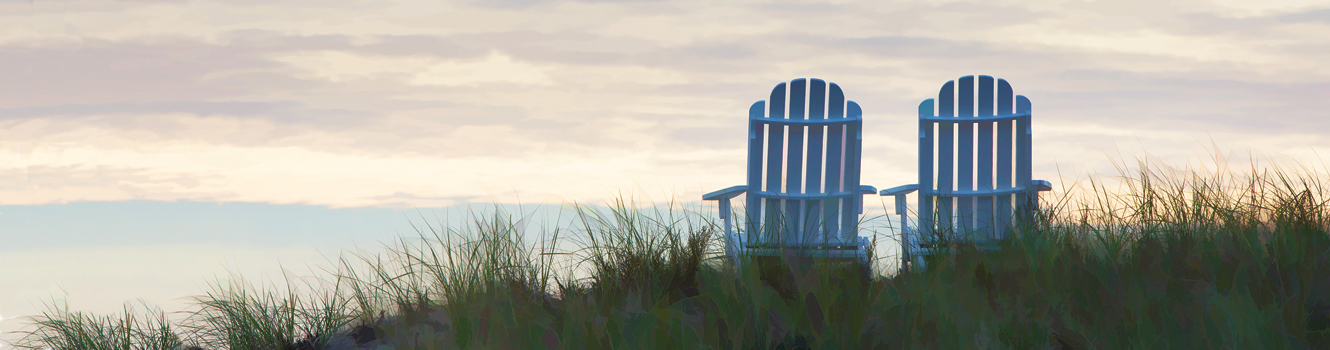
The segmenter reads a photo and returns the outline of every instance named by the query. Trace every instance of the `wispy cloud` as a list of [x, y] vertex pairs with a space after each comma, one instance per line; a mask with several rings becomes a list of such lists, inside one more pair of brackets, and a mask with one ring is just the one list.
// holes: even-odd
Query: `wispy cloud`
[[908, 183], [912, 172], [911, 112], [947, 80], [977, 72], [1008, 79], [1037, 106], [1036, 172], [1104, 170], [1103, 153], [1127, 145], [1179, 161], [1195, 156], [1197, 139], [1215, 138], [1222, 146], [1264, 153], [1304, 154], [1327, 144], [1318, 137], [1330, 129], [1316, 102], [1330, 97], [1330, 23], [1326, 7], [1315, 2], [996, 1], [778, 2], [631, 1], [377, 2], [373, 3], [169, 1], [38, 1], [0, 4], [0, 141], [7, 154], [0, 158], [0, 203], [33, 204], [87, 200], [174, 199], [300, 203], [337, 206], [432, 206], [487, 197], [483, 184], [496, 178], [535, 197], [598, 199], [625, 188], [708, 190], [742, 182], [744, 110], [778, 82], [801, 77], [824, 78], [842, 85], [867, 111], [865, 180]]

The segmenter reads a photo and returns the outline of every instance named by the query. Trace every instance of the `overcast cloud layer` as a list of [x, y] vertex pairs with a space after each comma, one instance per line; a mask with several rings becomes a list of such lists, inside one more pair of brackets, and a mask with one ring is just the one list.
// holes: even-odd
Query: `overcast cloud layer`
[[1112, 171], [1108, 158], [1120, 149], [1143, 151], [1177, 165], [1211, 151], [1211, 138], [1225, 154], [1283, 155], [1314, 164], [1330, 125], [1321, 105], [1330, 94], [1330, 8], [1325, 1], [1045, 1], [1039, 2], [983, 1], [759, 2], [718, 5], [710, 1], [282, 1], [9, 1], [0, 1], [0, 142], [8, 155], [0, 160], [0, 204], [27, 205], [81, 201], [152, 200], [238, 201], [331, 206], [438, 207], [469, 201], [601, 201], [621, 190], [686, 194], [689, 200], [700, 193], [743, 183], [745, 108], [779, 82], [806, 76], [839, 83], [865, 110], [864, 182], [884, 188], [913, 181], [913, 111], [945, 82], [970, 73], [1006, 78], [1035, 105], [1035, 177], [1049, 178]]

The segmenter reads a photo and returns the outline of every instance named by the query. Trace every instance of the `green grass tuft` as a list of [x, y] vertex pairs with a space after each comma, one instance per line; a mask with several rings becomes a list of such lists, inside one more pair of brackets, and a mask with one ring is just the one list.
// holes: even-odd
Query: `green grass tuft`
[[[714, 214], [668, 206], [651, 214], [620, 198], [608, 213], [574, 205], [580, 226], [539, 231], [540, 242], [528, 243], [527, 223], [499, 211], [456, 227], [422, 222], [417, 243], [404, 239], [381, 255], [339, 260], [332, 288], [313, 301], [290, 288], [285, 295], [258, 292], [237, 282], [202, 295], [184, 325], [169, 324], [162, 315], [141, 325], [128, 307], [122, 319], [101, 318], [60, 310], [32, 318], [35, 328], [17, 347], [31, 349], [322, 349], [352, 331], [398, 349], [612, 349], [617, 348], [778, 349], [1143, 349], [1166, 348], [1272, 349], [1330, 348], [1330, 239], [1322, 177], [1309, 171], [1251, 170], [1245, 173], [1180, 171], [1141, 164], [1131, 173], [1120, 166], [1122, 176], [1070, 184], [1044, 198], [1043, 209], [991, 252], [963, 244], [928, 259], [929, 270], [867, 275], [855, 264], [795, 264], [770, 257], [745, 257], [742, 270], [722, 257], [721, 233]], [[580, 249], [568, 252], [554, 250], [560, 235], [570, 232]], [[553, 261], [560, 256], [572, 257], [577, 266], [556, 269]], [[588, 267], [590, 278], [573, 280], [572, 268]], [[875, 265], [894, 264], [898, 257], [877, 256]]]

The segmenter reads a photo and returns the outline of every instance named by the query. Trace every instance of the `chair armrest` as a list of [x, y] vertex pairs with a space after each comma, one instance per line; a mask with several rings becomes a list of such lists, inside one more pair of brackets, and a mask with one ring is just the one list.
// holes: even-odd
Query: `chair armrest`
[[864, 194], [869, 194], [869, 195], [877, 193], [877, 189], [873, 186], [865, 185], [861, 185], [860, 187], [860, 191]]
[[1032, 186], [1038, 191], [1051, 191], [1051, 182], [1044, 180], [1032, 180]]
[[883, 190], [879, 193], [883, 196], [892, 195], [902, 195], [911, 193], [917, 191], [919, 186], [916, 184], [910, 184], [908, 185], [899, 186], [888, 189]]
[[703, 200], [723, 200], [732, 198], [747, 191], [747, 185], [739, 185], [708, 193], [703, 195]]
[[917, 191], [919, 186], [916, 184], [899, 186], [883, 190], [878, 194], [884, 196], [890, 195], [895, 197], [896, 214], [902, 215], [902, 227], [905, 227], [906, 201], [905, 195]]

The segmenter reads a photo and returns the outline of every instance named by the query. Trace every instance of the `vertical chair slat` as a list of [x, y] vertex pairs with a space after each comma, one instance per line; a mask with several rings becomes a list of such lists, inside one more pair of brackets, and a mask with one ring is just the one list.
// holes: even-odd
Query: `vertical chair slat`
[[[825, 125], [808, 126], [807, 169], [806, 173], [805, 192], [810, 193], [826, 193], [822, 186], [823, 174], [823, 149]], [[811, 233], [814, 239], [820, 245], [826, 245], [827, 233], [820, 230], [822, 221], [820, 200], [807, 200], [804, 211], [805, 217], [802, 231]], [[824, 120], [826, 111], [826, 82], [820, 79], [810, 79], [809, 87], [808, 120]]]
[[[974, 124], [968, 123], [958, 123], [956, 168], [957, 190], [964, 191], [974, 191]], [[957, 118], [974, 118], [974, 81], [973, 76], [966, 76], [958, 79], [957, 90]], [[956, 198], [958, 231], [969, 234], [974, 228], [973, 220], [974, 216], [974, 199], [970, 197]]]
[[[1017, 169], [1016, 182], [1028, 187], [1031, 183], [1032, 134], [1031, 123], [1031, 116], [1026, 116], [1017, 119], [1016, 133], [1018, 138], [1017, 149]], [[1029, 214], [1037, 209], [1037, 192], [1031, 187], [1025, 192], [1017, 195], [1019, 202], [1016, 208], [1024, 215], [1023, 219], [1030, 219]], [[1016, 95], [1016, 111], [1021, 112], [1031, 112], [1031, 103], [1025, 96]]]
[[757, 242], [761, 215], [762, 202], [755, 189], [759, 189], [762, 182], [763, 150], [763, 142], [765, 134], [766, 124], [757, 121], [765, 116], [765, 101], [757, 101], [749, 109], [749, 131], [747, 181], [750, 187], [746, 192], [745, 223], [745, 244]]
[[[950, 195], [954, 189], [955, 174], [954, 169], [954, 123], [939, 123], [937, 134], [937, 188], [938, 194], [936, 207], [939, 227], [945, 233], [954, 233], [953, 199]], [[938, 117], [955, 117], [954, 108], [954, 81], [948, 81], [941, 89], [937, 103]]]
[[[779, 125], [768, 125], [767, 155], [765, 171], [766, 176], [764, 190], [771, 192], [780, 192], [782, 183], [784, 133], [784, 127]], [[761, 243], [765, 245], [780, 242], [771, 242], [778, 229], [777, 219], [780, 215], [780, 199], [767, 198], [764, 202], [764, 215], [761, 221], [765, 226]], [[786, 83], [781, 83], [774, 88], [768, 101], [768, 119], [784, 119], [786, 115]]]
[[[1013, 161], [1013, 121], [998, 122], [997, 129], [997, 158], [998, 162], [996, 166], [997, 177], [996, 189], [1008, 189], [1013, 187], [1012, 179]], [[995, 209], [998, 220], [994, 224], [1003, 232], [996, 238], [1005, 238], [1010, 231], [1010, 220], [1013, 213], [1012, 195], [1004, 195], [995, 197]], [[998, 79], [997, 113], [1002, 114], [1013, 113], [1013, 92], [1009, 83], [1003, 79]]]
[[[934, 181], [934, 142], [935, 136], [934, 123], [919, 118], [919, 139], [918, 184], [919, 188], [917, 192], [918, 221], [916, 231], [924, 237], [931, 237], [934, 225], [934, 209], [933, 192], [935, 188]], [[917, 114], [921, 117], [929, 117], [934, 116], [934, 106], [935, 100], [930, 98], [920, 103]]]
[[[860, 123], [848, 123], [846, 127], [846, 140], [844, 168], [844, 190], [848, 192], [859, 193], [860, 187], [860, 168], [862, 136]], [[849, 245], [854, 244], [857, 233], [857, 220], [862, 210], [862, 195], [856, 195], [844, 201], [841, 213], [842, 217], [840, 241], [839, 245]], [[862, 111], [858, 104], [852, 101], [846, 101], [846, 114], [848, 118], [858, 118], [862, 117]]]
[[[845, 137], [844, 133], [846, 128], [843, 124], [828, 126], [827, 136], [826, 167], [825, 192], [837, 192], [843, 189], [843, 176], [844, 172], [843, 161], [844, 156], [843, 149]], [[825, 232], [832, 237], [839, 237], [840, 227], [841, 204], [846, 201], [838, 199], [828, 199], [823, 203]], [[832, 120], [845, 118], [845, 100], [843, 90], [836, 84], [832, 83], [830, 86], [827, 118]]]
[[[785, 193], [796, 194], [802, 193], [802, 175], [804, 168], [804, 140], [805, 126], [799, 125], [789, 125], [788, 130], [788, 137], [786, 155]], [[784, 206], [786, 246], [797, 246], [804, 238], [800, 230], [801, 200], [787, 199]], [[787, 112], [788, 120], [805, 120], [806, 91], [807, 79], [796, 79], [790, 83]]]
[[[978, 182], [976, 186], [978, 190], [993, 190], [993, 122], [984, 122], [978, 124], [977, 158], [976, 177]], [[993, 204], [993, 197], [978, 197], [975, 204], [976, 218], [976, 226], [985, 238], [994, 239], [997, 233], [994, 229]], [[994, 116], [993, 96], [994, 82], [992, 76], [980, 76], [978, 80], [977, 117]]]

